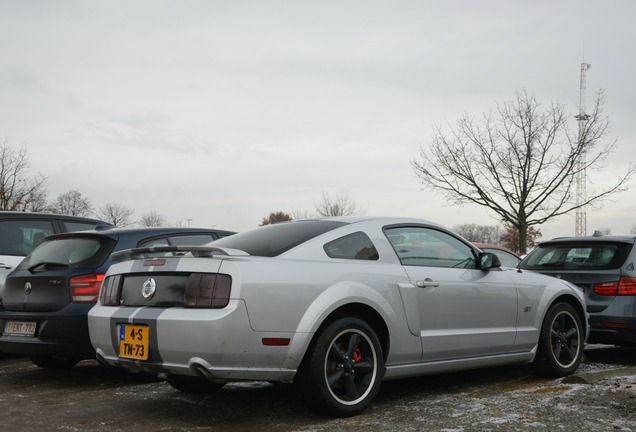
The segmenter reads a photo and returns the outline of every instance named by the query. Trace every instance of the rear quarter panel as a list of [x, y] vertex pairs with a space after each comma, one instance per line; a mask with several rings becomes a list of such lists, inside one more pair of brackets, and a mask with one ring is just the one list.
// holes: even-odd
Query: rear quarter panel
[[[380, 263], [372, 261], [333, 260], [328, 262], [278, 259], [253, 259], [246, 260], [224, 259], [219, 272], [231, 274], [233, 279], [233, 298], [237, 296], [244, 300], [252, 330], [259, 332], [275, 332], [313, 335], [338, 308], [353, 304], [365, 305], [376, 311], [387, 325], [391, 342], [391, 351], [386, 363], [416, 361], [421, 356], [421, 343], [419, 337], [414, 336], [408, 329], [404, 307], [398, 284], [408, 282], [407, 275], [400, 265]], [[304, 353], [312, 337], [302, 338], [303, 346], [294, 348]], [[234, 286], [240, 286], [240, 293], [234, 290]]]

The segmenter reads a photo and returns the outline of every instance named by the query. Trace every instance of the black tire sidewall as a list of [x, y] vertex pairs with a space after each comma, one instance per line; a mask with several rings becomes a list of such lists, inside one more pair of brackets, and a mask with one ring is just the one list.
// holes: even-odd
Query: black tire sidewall
[[[583, 328], [580, 317], [574, 308], [569, 303], [557, 303], [550, 308], [544, 319], [541, 330], [537, 356], [535, 364], [540, 372], [551, 377], [560, 377], [572, 374], [578, 368], [582, 355], [584, 347], [583, 332]], [[557, 316], [562, 313], [567, 313], [575, 320], [578, 330], [578, 351], [576, 361], [569, 367], [565, 368], [558, 362], [553, 353], [551, 343], [551, 336], [552, 326]]]
[[172, 387], [184, 393], [195, 394], [209, 394], [217, 391], [225, 385], [221, 383], [214, 383], [198, 377], [181, 375], [169, 375], [166, 379], [167, 383]]
[[[384, 355], [378, 338], [374, 330], [364, 321], [357, 318], [350, 317], [348, 318], [341, 318], [328, 325], [319, 333], [315, 343], [310, 347], [296, 381], [300, 394], [311, 409], [321, 414], [336, 417], [346, 417], [358, 414], [370, 406], [378, 393], [384, 373]], [[330, 348], [338, 335], [348, 330], [356, 330], [364, 334], [370, 342], [375, 352], [375, 378], [364, 398], [355, 404], [343, 404], [333, 397], [325, 378], [325, 362]]]
[[79, 364], [80, 359], [65, 357], [61, 357], [42, 355], [31, 355], [29, 358], [35, 365], [43, 369], [48, 370], [63, 370], [73, 368], [78, 362]]

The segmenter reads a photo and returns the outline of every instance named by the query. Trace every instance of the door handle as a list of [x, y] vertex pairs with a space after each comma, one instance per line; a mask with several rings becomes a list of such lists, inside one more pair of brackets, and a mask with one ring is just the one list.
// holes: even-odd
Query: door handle
[[416, 286], [422, 288], [433, 287], [437, 287], [440, 285], [439, 284], [434, 282], [431, 278], [425, 278], [427, 279], [417, 281], [416, 284]]
[[2, 263], [0, 263], [0, 268], [3, 269], [11, 269], [12, 267], [12, 266]]

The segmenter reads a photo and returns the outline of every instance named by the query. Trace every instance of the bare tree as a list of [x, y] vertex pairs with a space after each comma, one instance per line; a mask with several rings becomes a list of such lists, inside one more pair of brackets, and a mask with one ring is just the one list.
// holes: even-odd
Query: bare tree
[[32, 193], [26, 201], [22, 208], [23, 211], [34, 212], [46, 212], [50, 211], [50, 208], [47, 197], [48, 197], [48, 192], [43, 188], [39, 188]]
[[302, 211], [294, 209], [292, 209], [291, 213], [290, 213], [293, 220], [297, 220], [310, 219], [315, 218], [314, 214], [306, 210]]
[[488, 225], [479, 225], [472, 223], [470, 224], [464, 224], [453, 227], [453, 230], [469, 241], [499, 245], [502, 233], [502, 230], [500, 226]]
[[134, 210], [126, 207], [121, 204], [117, 203], [108, 203], [105, 205], [99, 207], [96, 213], [97, 217], [118, 227], [125, 227], [131, 225], [130, 218], [134, 214]]
[[49, 209], [53, 213], [77, 216], [89, 216], [93, 210], [93, 206], [90, 200], [82, 195], [78, 190], [71, 190], [62, 194], [61, 194], [50, 204]]
[[602, 116], [603, 91], [598, 93], [591, 115], [581, 129], [580, 138], [572, 135], [567, 125], [570, 116], [566, 115], [562, 105], [553, 103], [543, 112], [534, 96], [517, 93], [514, 101], [498, 106], [496, 112], [483, 115], [483, 126], [465, 113], [447, 136], [439, 125], [435, 128], [431, 145], [420, 149], [421, 160], [412, 160], [412, 165], [422, 184], [440, 193], [450, 202], [460, 204], [471, 203], [486, 207], [496, 213], [502, 222], [512, 225], [518, 232], [518, 251], [526, 253], [529, 227], [538, 225], [587, 205], [602, 204], [603, 199], [613, 194], [627, 190], [627, 185], [636, 169], [632, 163], [623, 175], [618, 177], [615, 183], [607, 188], [591, 191], [579, 202], [576, 192], [576, 179], [583, 170], [600, 170], [608, 155], [616, 149], [616, 141], [601, 143], [608, 133], [609, 120]]
[[367, 210], [358, 210], [357, 205], [348, 195], [347, 193], [341, 193], [332, 198], [327, 195], [328, 194], [323, 193], [322, 201], [316, 205], [316, 211], [317, 215], [322, 217], [337, 216], [348, 216], [358, 214], [364, 214]]
[[26, 147], [21, 147], [18, 151], [10, 147], [6, 139], [0, 147], [0, 210], [23, 211], [29, 210], [34, 205], [39, 206], [41, 197], [47, 193], [44, 190], [44, 185], [46, 178], [40, 174], [34, 177], [29, 177], [30, 165]]
[[154, 210], [152, 210], [144, 214], [143, 214], [139, 222], [138, 222], [140, 226], [145, 227], [156, 227], [167, 226], [167, 219]]
[[276, 212], [271, 212], [267, 218], [263, 218], [261, 224], [258, 226], [263, 226], [292, 220], [292, 217], [288, 214], [284, 212], [280, 211]]

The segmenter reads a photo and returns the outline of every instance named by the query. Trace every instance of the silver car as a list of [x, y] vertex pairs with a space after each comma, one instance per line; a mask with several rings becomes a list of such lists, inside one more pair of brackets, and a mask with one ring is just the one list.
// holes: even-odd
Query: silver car
[[89, 312], [90, 336], [100, 362], [134, 371], [144, 371], [167, 380], [173, 387], [186, 392], [214, 392], [230, 381], [259, 380], [295, 383], [311, 409], [323, 414], [343, 417], [359, 413], [372, 403], [383, 380], [516, 363], [533, 363], [540, 372], [555, 377], [573, 373], [579, 365], [588, 330], [583, 293], [568, 282], [535, 273], [501, 268], [497, 255], [482, 252], [462, 238], [436, 224], [416, 219], [367, 217], [306, 220], [270, 225], [219, 240], [208, 245], [180, 249], [188, 255], [162, 258], [143, 257], [154, 248], [121, 251], [112, 257], [121, 262], [111, 266], [102, 285], [99, 302]]

